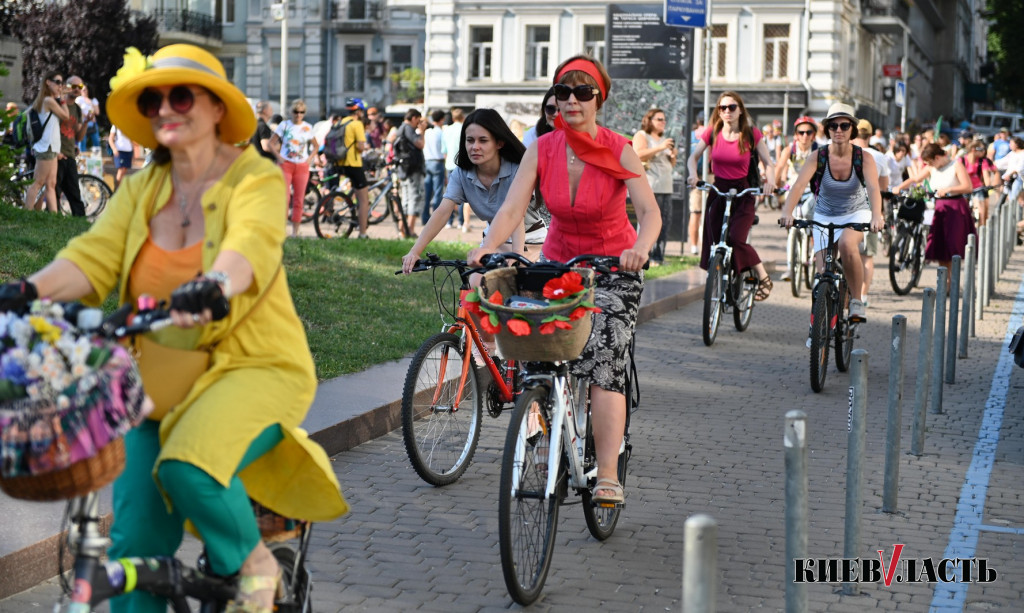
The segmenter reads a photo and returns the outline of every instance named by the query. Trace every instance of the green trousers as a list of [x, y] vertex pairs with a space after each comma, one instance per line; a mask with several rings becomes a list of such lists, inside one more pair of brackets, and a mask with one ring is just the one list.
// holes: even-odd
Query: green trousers
[[[229, 576], [238, 572], [246, 558], [259, 542], [260, 534], [249, 500], [238, 473], [281, 441], [284, 437], [278, 425], [268, 427], [253, 442], [240, 462], [228, 487], [224, 487], [201, 469], [182, 461], [164, 461], [158, 471], [159, 479], [173, 503], [173, 512], [168, 512], [165, 502], [152, 477], [152, 470], [160, 450], [158, 422], [148, 420], [125, 436], [127, 464], [124, 471], [113, 484], [113, 520], [109, 558], [162, 556], [173, 557], [182, 542], [185, 519], [190, 520], [202, 537], [212, 571], [219, 575]], [[166, 600], [144, 592], [134, 592], [111, 600], [111, 613], [166, 613]]]

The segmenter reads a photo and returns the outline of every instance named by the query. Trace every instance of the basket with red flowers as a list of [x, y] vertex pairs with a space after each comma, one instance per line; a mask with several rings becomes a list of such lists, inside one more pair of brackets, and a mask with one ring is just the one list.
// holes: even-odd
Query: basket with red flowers
[[593, 303], [595, 272], [588, 268], [567, 269], [554, 267], [535, 266], [531, 267], [501, 268], [487, 272], [484, 276], [480, 288], [467, 294], [464, 303], [467, 309], [479, 316], [481, 329], [495, 334], [499, 353], [503, 358], [524, 361], [563, 361], [575, 359], [582, 353], [591, 332], [592, 322], [591, 313], [601, 311]]

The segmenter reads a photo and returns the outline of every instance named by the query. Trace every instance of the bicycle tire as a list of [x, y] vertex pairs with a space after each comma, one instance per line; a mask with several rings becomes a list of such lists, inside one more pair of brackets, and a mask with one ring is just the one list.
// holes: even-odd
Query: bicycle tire
[[803, 264], [801, 261], [801, 256], [800, 241], [802, 237], [799, 229], [794, 228], [789, 231], [787, 239], [787, 266], [790, 273], [791, 294], [796, 298], [800, 298], [803, 272]]
[[351, 198], [346, 194], [338, 189], [333, 189], [319, 202], [313, 219], [315, 232], [320, 239], [327, 239], [336, 236], [349, 237], [358, 225], [358, 219], [355, 215], [355, 210]]
[[479, 440], [483, 403], [473, 364], [470, 363], [460, 399], [455, 397], [459, 392], [461, 374], [468, 351], [463, 349], [463, 339], [454, 334], [445, 332], [434, 335], [423, 343], [413, 358], [406, 377], [401, 405], [403, 439], [408, 456], [417, 474], [425, 481], [435, 486], [449, 485], [460, 478], [472, 460]]
[[742, 332], [748, 329], [752, 316], [755, 301], [754, 300], [757, 288], [757, 281], [750, 282], [747, 275], [754, 275], [753, 271], [748, 271], [748, 274], [734, 275], [734, 280], [732, 285], [734, 297], [733, 316], [735, 326], [738, 331]]
[[804, 242], [804, 247], [802, 257], [803, 262], [802, 268], [804, 283], [807, 290], [813, 290], [813, 263], [814, 246], [813, 237], [807, 232], [801, 231], [801, 238]]
[[[540, 385], [523, 392], [517, 402], [509, 424], [502, 460], [499, 497], [499, 543], [502, 571], [507, 590], [514, 601], [524, 606], [530, 605], [540, 596], [551, 564], [557, 527], [560, 501], [557, 493], [545, 499], [547, 471], [538, 465], [536, 452], [547, 435], [531, 436], [529, 418], [532, 409], [536, 409], [543, 423], [551, 424], [548, 409], [550, 391], [548, 387]], [[560, 479], [564, 479], [561, 454], [557, 454], [557, 466], [553, 468], [559, 472]]]
[[304, 196], [303, 203], [302, 222], [308, 222], [315, 218], [315, 214], [323, 197], [318, 184], [310, 180], [307, 184]]
[[892, 288], [897, 295], [907, 295], [918, 282], [921, 272], [921, 263], [922, 245], [917, 232], [902, 225], [898, 231], [889, 255], [889, 277]]
[[834, 340], [836, 367], [839, 372], [847, 372], [851, 361], [851, 355], [853, 343], [853, 336], [849, 318], [848, 289], [847, 284], [843, 280], [839, 294], [839, 300], [836, 306], [838, 314], [834, 328]]
[[[593, 502], [593, 488], [597, 479], [591, 479], [587, 487], [581, 491], [582, 503], [585, 521], [591, 536], [600, 541], [604, 541], [613, 534], [621, 512], [621, 508], [604, 508], [595, 506]], [[585, 460], [588, 464], [588, 469], [596, 464], [596, 451], [594, 443], [589, 401], [589, 384], [584, 383], [587, 388], [586, 412], [587, 416], [587, 421], [585, 445]], [[624, 435], [623, 446], [618, 456], [617, 473], [617, 478], [620, 484], [625, 488], [629, 455], [628, 432], [628, 417], [627, 426]], [[581, 409], [578, 402], [577, 412]]]
[[826, 284], [820, 284], [813, 293], [810, 332], [810, 379], [811, 387], [814, 392], [821, 392], [826, 378], [828, 364], [829, 344], [829, 332], [831, 316], [831, 299]]
[[308, 596], [311, 591], [311, 580], [307, 569], [303, 563], [296, 570], [295, 563], [298, 556], [292, 547], [284, 543], [277, 543], [269, 545], [271, 552], [275, 558], [281, 571], [281, 582], [285, 589], [284, 597], [275, 599], [275, 604], [280, 611], [293, 611], [297, 613], [312, 613], [312, 606]]
[[722, 298], [724, 290], [722, 278], [724, 273], [723, 254], [719, 252], [714, 254], [708, 267], [705, 287], [702, 322], [702, 336], [705, 346], [711, 346], [714, 342], [717, 334], [722, 312]]
[[[83, 205], [86, 218], [91, 221], [95, 220], [105, 207], [112, 194], [110, 189], [102, 179], [93, 175], [80, 174], [78, 180], [80, 195]], [[61, 214], [68, 216], [72, 215], [70, 204], [65, 194], [61, 193], [58, 204]]]
[[375, 183], [369, 186], [367, 195], [368, 201], [368, 214], [367, 221], [369, 225], [377, 225], [386, 219], [389, 215], [388, 202], [388, 194], [391, 188], [392, 182], [383, 183]]
[[411, 233], [406, 217], [403, 210], [400, 196], [393, 194], [388, 194], [388, 206], [395, 221], [396, 229], [402, 237], [410, 237]]

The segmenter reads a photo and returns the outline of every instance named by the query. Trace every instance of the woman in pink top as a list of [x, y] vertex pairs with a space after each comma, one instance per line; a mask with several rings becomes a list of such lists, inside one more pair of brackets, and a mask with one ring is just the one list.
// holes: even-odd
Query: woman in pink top
[[[638, 272], [635, 278], [617, 275], [598, 275], [594, 302], [603, 310], [594, 316], [593, 331], [582, 355], [573, 364], [572, 373], [590, 381], [591, 406], [598, 465], [597, 481], [593, 494], [594, 502], [622, 502], [623, 490], [617, 479], [617, 462], [626, 420], [625, 385], [628, 347], [636, 321], [643, 278], [641, 270], [661, 229], [661, 216], [641, 163], [628, 139], [597, 125], [596, 116], [611, 88], [611, 79], [599, 61], [581, 54], [565, 61], [556, 69], [554, 91], [559, 112], [554, 131], [543, 135], [527, 149], [506, 200], [492, 222], [483, 246], [468, 253], [467, 260], [476, 264], [487, 254], [496, 251], [523, 221], [532, 194], [538, 183], [552, 219], [541, 257], [562, 262], [581, 254], [619, 256], [622, 270]], [[625, 203], [627, 191], [636, 211], [639, 234], [628, 221]]]
[[[714, 186], [724, 192], [734, 188], [739, 192], [750, 187], [747, 179], [751, 161], [751, 150], [755, 149], [765, 168], [765, 194], [775, 189], [775, 168], [761, 133], [751, 122], [742, 100], [738, 94], [728, 91], [721, 94], [711, 114], [709, 125], [694, 148], [688, 162], [688, 184], [694, 188], [698, 180], [697, 162], [707, 148], [711, 147], [711, 166], [715, 177]], [[761, 301], [767, 298], [773, 286], [772, 282], [756, 251], [747, 241], [755, 216], [755, 201], [752, 195], [733, 201], [728, 241], [733, 248], [733, 264], [737, 272], [752, 268], [760, 281], [755, 299]], [[711, 246], [720, 240], [724, 211], [724, 199], [715, 194], [709, 196], [704, 231], [700, 267], [707, 270]]]

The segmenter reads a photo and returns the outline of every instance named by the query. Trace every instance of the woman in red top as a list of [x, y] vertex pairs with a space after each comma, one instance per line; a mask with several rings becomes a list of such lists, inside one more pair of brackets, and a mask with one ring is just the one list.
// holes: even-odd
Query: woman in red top
[[[496, 251], [523, 221], [533, 190], [538, 184], [552, 218], [541, 257], [562, 262], [580, 254], [619, 256], [621, 270], [639, 272], [635, 280], [619, 275], [598, 275], [594, 302], [603, 310], [594, 316], [593, 331], [582, 355], [573, 363], [572, 372], [590, 381], [592, 415], [598, 465], [594, 502], [622, 502], [623, 490], [617, 479], [617, 460], [624, 432], [626, 414], [625, 387], [628, 347], [635, 325], [643, 279], [641, 270], [661, 229], [661, 216], [641, 163], [628, 139], [597, 125], [596, 116], [611, 88], [611, 79], [599, 61], [580, 54], [565, 61], [556, 69], [554, 91], [559, 112], [554, 131], [543, 135], [527, 149], [506, 200], [493, 221], [483, 245], [466, 256], [475, 265], [487, 254]], [[628, 192], [638, 219], [639, 233], [630, 224], [624, 203]]]
[[[969, 176], [973, 190], [986, 186], [998, 186], [1000, 182], [998, 171], [994, 164], [986, 155], [986, 147], [984, 142], [980, 140], [974, 140], [969, 145], [963, 157], [963, 162]], [[978, 221], [977, 226], [983, 226], [987, 224], [988, 210], [988, 194], [979, 194], [972, 197], [973, 203], [977, 210]]]
[[[765, 168], [765, 194], [775, 189], [775, 168], [761, 133], [751, 122], [742, 100], [738, 94], [728, 91], [721, 94], [711, 114], [709, 125], [694, 148], [688, 161], [688, 184], [694, 188], [698, 180], [697, 162], [707, 148], [711, 146], [711, 166], [715, 177], [714, 186], [723, 192], [734, 189], [741, 191], [750, 187], [747, 178], [751, 160], [751, 149], [755, 149]], [[773, 284], [756, 251], [747, 241], [755, 216], [755, 201], [752, 195], [733, 201], [728, 241], [733, 248], [733, 265], [737, 272], [753, 268], [759, 280], [758, 290], [755, 299], [761, 302], [769, 296]], [[720, 240], [724, 211], [724, 199], [715, 194], [709, 197], [705, 224], [700, 267], [707, 270], [711, 246]]]

